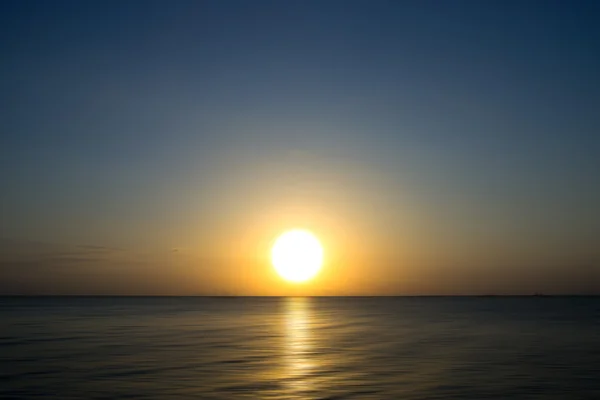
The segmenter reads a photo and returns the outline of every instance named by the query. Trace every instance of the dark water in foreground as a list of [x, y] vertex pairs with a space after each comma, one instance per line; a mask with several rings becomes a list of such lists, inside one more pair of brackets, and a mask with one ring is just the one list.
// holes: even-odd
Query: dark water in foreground
[[600, 298], [564, 298], [542, 297], [519, 298], [0, 298], [0, 399], [56, 398], [61, 399], [448, 399], [600, 399]]

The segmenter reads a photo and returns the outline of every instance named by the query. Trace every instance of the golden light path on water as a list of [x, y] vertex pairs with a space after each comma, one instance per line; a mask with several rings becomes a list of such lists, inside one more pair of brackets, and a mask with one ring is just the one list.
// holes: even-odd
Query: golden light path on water
[[285, 345], [284, 352], [286, 372], [289, 391], [293, 393], [300, 393], [314, 389], [313, 374], [315, 367], [314, 360], [311, 360], [311, 354], [315, 354], [312, 348], [313, 341], [311, 329], [310, 312], [310, 300], [306, 298], [288, 298], [286, 303], [285, 334]]

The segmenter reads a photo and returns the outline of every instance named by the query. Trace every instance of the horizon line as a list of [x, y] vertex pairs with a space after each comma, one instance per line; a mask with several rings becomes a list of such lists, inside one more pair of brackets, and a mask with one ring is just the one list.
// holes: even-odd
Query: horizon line
[[567, 294], [552, 294], [535, 293], [531, 294], [430, 294], [408, 295], [159, 295], [119, 294], [0, 294], [0, 298], [15, 297], [25, 298], [26, 297], [102, 297], [106, 298], [113, 297], [144, 298], [296, 298], [300, 297], [307, 298], [388, 298], [392, 297], [397, 298], [401, 297], [410, 298], [437, 297], [476, 297], [480, 298], [513, 297], [533, 297], [537, 298], [542, 297], [600, 297], [600, 293], [595, 293], [583, 294], [579, 293]]

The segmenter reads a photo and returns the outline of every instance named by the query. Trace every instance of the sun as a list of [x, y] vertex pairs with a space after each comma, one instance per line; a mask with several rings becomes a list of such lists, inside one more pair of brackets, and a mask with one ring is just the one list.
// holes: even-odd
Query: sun
[[310, 232], [305, 230], [295, 229], [286, 232], [280, 235], [275, 242], [271, 250], [271, 258], [273, 266], [279, 275], [284, 279], [291, 282], [304, 282], [315, 276], [321, 268], [323, 259], [323, 249], [317, 237]]

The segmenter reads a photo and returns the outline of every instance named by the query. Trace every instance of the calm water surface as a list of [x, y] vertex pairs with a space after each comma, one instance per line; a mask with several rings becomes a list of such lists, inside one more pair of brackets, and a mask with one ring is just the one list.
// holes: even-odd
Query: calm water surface
[[600, 399], [600, 298], [588, 297], [472, 298], [108, 298], [76, 297], [68, 298], [0, 298], [0, 398], [9, 399], [247, 399]]

